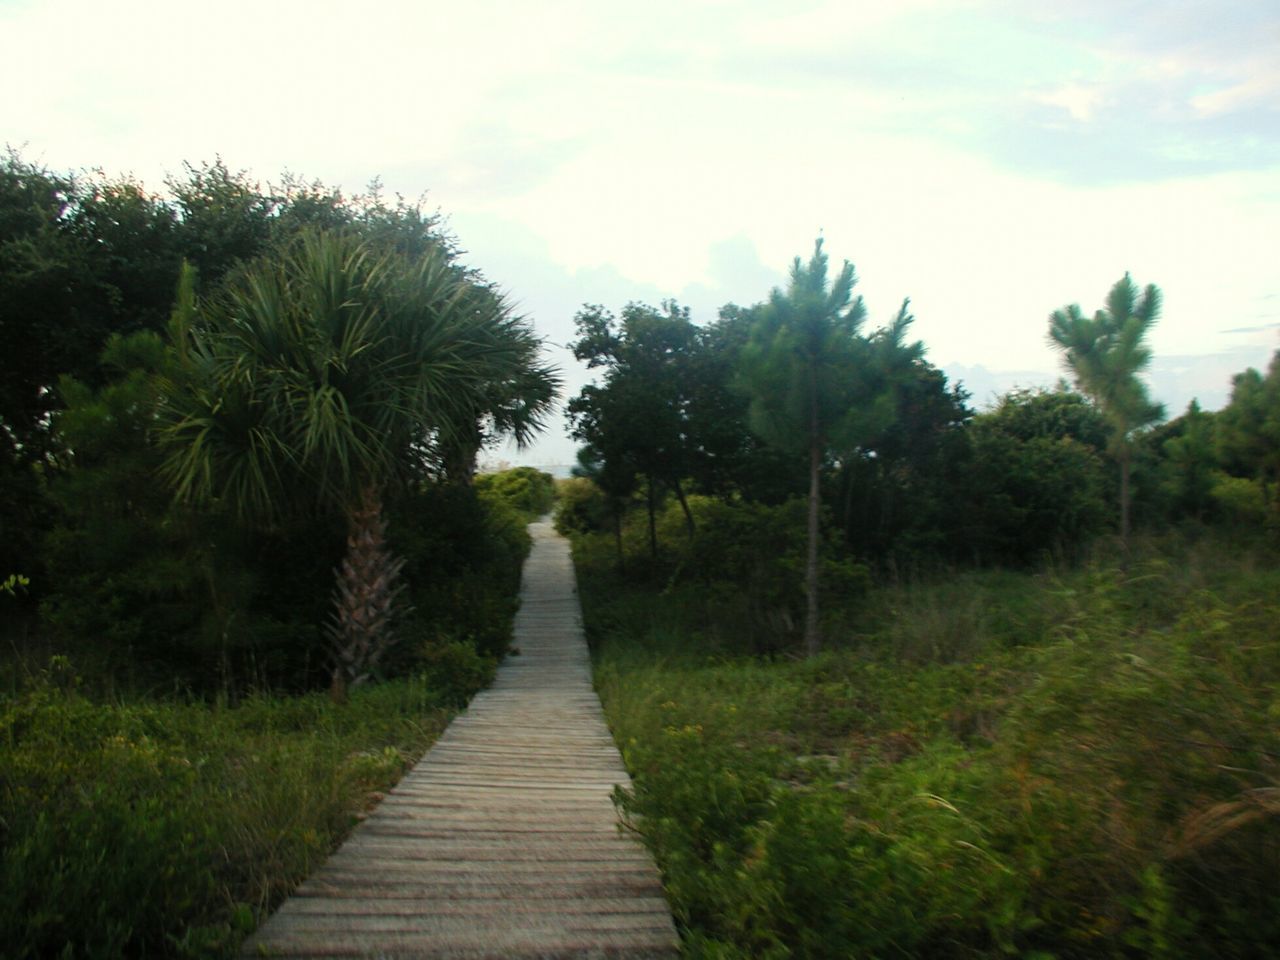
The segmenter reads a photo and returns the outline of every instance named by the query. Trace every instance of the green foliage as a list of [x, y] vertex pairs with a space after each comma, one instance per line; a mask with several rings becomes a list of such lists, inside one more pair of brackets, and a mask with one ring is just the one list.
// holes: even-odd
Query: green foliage
[[[435, 247], [411, 259], [353, 233], [306, 230], [277, 255], [254, 260], [233, 273], [217, 295], [201, 304], [180, 301], [172, 326], [178, 365], [160, 410], [165, 458], [162, 471], [180, 502], [201, 510], [219, 506], [246, 523], [268, 524], [314, 512], [343, 511], [348, 523], [348, 550], [337, 577], [332, 653], [334, 693], [370, 674], [394, 641], [390, 625], [394, 598], [385, 592], [397, 563], [386, 555], [381, 533], [382, 500], [391, 487], [425, 477], [428, 458], [447, 458], [456, 424], [469, 425], [493, 410], [494, 391], [522, 410], [513, 421], [531, 432], [549, 399], [555, 378], [537, 364], [539, 342], [499, 296], [456, 267], [447, 248]], [[507, 384], [527, 386], [538, 381], [539, 390], [510, 392]]]
[[252, 927], [337, 844], [372, 797], [395, 781], [448, 721], [437, 691], [419, 679], [358, 691], [347, 706], [336, 708], [320, 695], [291, 699], [253, 698], [236, 707], [145, 701], [94, 704], [79, 693], [67, 662], [59, 660], [43, 678], [15, 696], [0, 699], [0, 932], [7, 957], [231, 957]]
[[613, 511], [603, 490], [591, 480], [585, 477], [573, 477], [557, 482], [555, 528], [562, 534], [594, 532], [608, 529], [613, 524]]
[[488, 686], [494, 679], [497, 663], [493, 657], [482, 655], [471, 642], [447, 641], [428, 641], [422, 646], [418, 659], [421, 674], [431, 689], [437, 693], [441, 703], [458, 708], [464, 707], [474, 695]]
[[[173, 504], [167, 491], [153, 482], [163, 456], [152, 439], [166, 373], [174, 362], [160, 338], [148, 332], [111, 340], [102, 361], [113, 377], [98, 389], [64, 378], [65, 411], [58, 415], [58, 431], [75, 453], [68, 466], [53, 476], [49, 488], [59, 512], [43, 553], [51, 573], [42, 608], [46, 629], [57, 650], [71, 653], [90, 670], [95, 687], [178, 687], [201, 691], [233, 692], [246, 685], [307, 689], [326, 675], [317, 628], [324, 616], [325, 594], [342, 547], [341, 520], [335, 513], [286, 518], [264, 530], [239, 523], [216, 503], [200, 510]], [[448, 494], [446, 486], [430, 485], [399, 498], [391, 519], [412, 534], [394, 542], [409, 562], [406, 572], [424, 587], [412, 597], [418, 611], [404, 624], [402, 651], [382, 666], [392, 673], [410, 668], [425, 637], [462, 639], [492, 657], [508, 646], [520, 565], [529, 545], [524, 519], [506, 497], [549, 490], [552, 480], [535, 472], [530, 478], [517, 473], [517, 489], [485, 495], [482, 503], [469, 491]]]
[[[712, 634], [731, 649], [763, 653], [792, 647], [803, 619], [805, 606], [804, 579], [806, 539], [806, 504], [798, 498], [777, 506], [696, 498], [690, 504], [698, 523], [699, 534], [679, 551], [677, 580], [701, 587]], [[843, 556], [835, 544], [827, 541], [820, 546], [819, 573], [823, 594], [829, 598], [828, 621], [835, 620], [839, 611], [853, 608], [866, 592], [868, 581], [867, 569]]]
[[840, 273], [828, 284], [827, 259], [819, 237], [808, 264], [795, 257], [787, 290], [774, 289], [768, 302], [755, 310], [750, 341], [740, 356], [740, 383], [751, 399], [751, 427], [769, 443], [808, 462], [809, 482], [805, 579], [805, 642], [807, 654], [814, 655], [821, 645], [818, 549], [822, 465], [829, 459], [852, 456], [862, 444], [888, 427], [896, 411], [896, 398], [890, 388], [924, 354], [922, 343], [906, 344], [904, 337], [912, 320], [905, 300], [892, 324], [868, 338], [860, 332], [866, 313], [861, 297], [851, 296], [856, 280], [853, 265], [846, 260]]
[[220, 295], [201, 305], [195, 315], [175, 314], [176, 348], [191, 361], [165, 407], [166, 469], [181, 499], [201, 503], [217, 499], [244, 516], [272, 518], [320, 502], [346, 508], [369, 485], [380, 488], [414, 473], [417, 437], [446, 428], [452, 416], [473, 415], [486, 380], [513, 375], [508, 366], [524, 362], [528, 331], [499, 313], [483, 316], [469, 312], [468, 287], [440, 248], [414, 262], [370, 245], [355, 235], [306, 232], [282, 256], [257, 260], [233, 276]]
[[1049, 343], [1063, 351], [1065, 364], [1074, 376], [1077, 386], [1096, 403], [1111, 426], [1109, 450], [1119, 464], [1121, 473], [1120, 508], [1120, 534], [1123, 543], [1128, 543], [1130, 524], [1130, 503], [1129, 476], [1134, 432], [1163, 418], [1163, 406], [1150, 402], [1146, 385], [1138, 376], [1148, 366], [1152, 354], [1144, 339], [1160, 314], [1162, 300], [1159, 288], [1150, 284], [1141, 292], [1127, 273], [1109, 291], [1106, 308], [1096, 312], [1092, 319], [1083, 315], [1078, 305], [1073, 304], [1050, 314]]
[[855, 650], [831, 650], [809, 661], [747, 659], [696, 641], [708, 627], [689, 594], [628, 588], [584, 565], [598, 555], [584, 538], [578, 552], [587, 620], [597, 654], [597, 682], [635, 787], [617, 798], [630, 823], [655, 851], [691, 957], [1032, 956], [1266, 957], [1276, 937], [1280, 768], [1275, 696], [1280, 673], [1278, 574], [1227, 543], [1174, 541], [1135, 555], [1127, 575], [1105, 565], [1048, 574], [972, 573], [959, 580], [873, 591]]
[[[775, 506], [740, 500], [725, 501], [697, 495], [688, 497], [687, 506], [696, 524], [696, 535], [687, 537], [684, 510], [674, 502], [667, 503], [655, 518], [662, 548], [657, 561], [649, 557], [645, 516], [636, 510], [626, 519], [619, 534], [625, 562], [620, 566], [609, 561], [613, 537], [605, 531], [576, 535], [576, 548], [592, 558], [582, 575], [594, 578], [596, 589], [608, 591], [611, 584], [623, 590], [638, 578], [663, 587], [664, 595], [696, 612], [696, 624], [706, 645], [733, 653], [778, 653], [796, 649], [805, 610], [804, 576], [806, 541], [806, 504], [797, 498]], [[849, 557], [835, 535], [821, 543], [819, 570], [822, 588], [832, 598], [827, 626], [835, 630], [856, 611], [869, 586], [869, 570]], [[577, 534], [568, 523], [581, 522], [582, 510], [603, 510], [600, 500], [585, 500], [586, 507], [573, 508], [572, 494], [562, 501], [561, 526]], [[593, 488], [574, 483], [567, 486], [590, 498]]]
[[1276, 351], [1265, 376], [1251, 368], [1234, 377], [1230, 404], [1216, 417], [1218, 452], [1224, 466], [1232, 475], [1256, 478], [1271, 515], [1268, 522], [1280, 531], [1280, 407], [1280, 351]]
[[1229, 524], [1241, 530], [1256, 530], [1264, 528], [1270, 519], [1265, 486], [1261, 480], [1231, 476], [1218, 471], [1213, 476], [1210, 494], [1214, 503]]
[[[368, 479], [421, 482], [445, 471], [443, 451], [477, 419], [526, 441], [539, 425], [555, 386], [554, 374], [537, 362], [538, 341], [478, 273], [459, 264], [453, 243], [416, 204], [384, 200], [377, 185], [355, 197], [292, 177], [266, 188], [221, 161], [191, 166], [169, 183], [172, 202], [151, 194], [134, 180], [52, 174], [11, 151], [0, 162], [0, 323], [11, 342], [0, 368], [0, 569], [29, 571], [38, 586], [24, 608], [21, 654], [43, 647], [74, 651], [98, 683], [232, 689], [236, 684], [309, 686], [324, 665], [316, 644], [324, 611], [322, 587], [342, 548], [341, 510]], [[299, 267], [300, 251], [326, 231], [351, 236], [356, 259], [414, 264], [418, 271], [343, 290], [388, 295], [363, 312], [345, 299], [323, 255]], [[157, 442], [161, 420], [190, 441], [186, 505], [169, 504]], [[220, 310], [231, 302], [243, 323], [219, 326]], [[430, 355], [431, 365], [405, 361], [406, 344]], [[38, 602], [45, 615], [29, 644], [25, 636]], [[203, 290], [190, 270], [179, 274], [183, 259], [198, 266]], [[378, 334], [369, 340], [369, 314], [380, 312]], [[177, 284], [179, 305], [167, 325]]]
[[1190, 518], [1202, 522], [1213, 518], [1215, 512], [1212, 493], [1214, 483], [1213, 474], [1217, 461], [1214, 442], [1215, 416], [1201, 410], [1197, 402], [1193, 399], [1184, 415], [1167, 426], [1160, 438], [1160, 451], [1163, 456], [1162, 492], [1168, 503], [1168, 513], [1175, 519]]
[[30, 585], [30, 579], [24, 575], [18, 574], [10, 574], [7, 578], [0, 582], [0, 594], [6, 594], [10, 596], [16, 596]]
[[[171, 242], [172, 222], [159, 203], [126, 180], [117, 183], [52, 173], [9, 150], [0, 160], [0, 326], [7, 345], [0, 369], [0, 463], [30, 466], [45, 461], [58, 447], [48, 428], [48, 416], [58, 405], [52, 389], [63, 374], [94, 382], [96, 360], [109, 336], [163, 323], [179, 258]], [[150, 284], [160, 275], [165, 275], [158, 288]]]
[[168, 490], [154, 481], [163, 457], [153, 440], [156, 410], [162, 401], [161, 379], [172, 360], [158, 335], [144, 332], [109, 339], [102, 363], [111, 376], [98, 389], [66, 377], [60, 387], [65, 407], [56, 417], [55, 427], [71, 451], [47, 485], [56, 513], [43, 547], [47, 584], [41, 608], [44, 628], [59, 651], [71, 653], [104, 688], [117, 680], [134, 687], [162, 686], [224, 691], [237, 680], [298, 687], [307, 685], [306, 662], [314, 650], [323, 594], [340, 547], [339, 528], [331, 518], [260, 532], [249, 530], [218, 509], [199, 512], [173, 504]]
[[953, 547], [959, 558], [1021, 565], [1037, 562], [1045, 555], [1077, 557], [1105, 527], [1110, 510], [1105, 491], [1109, 479], [1099, 445], [1105, 441], [1105, 421], [1077, 394], [1065, 392], [1021, 392], [1005, 395], [993, 411], [976, 416], [969, 431], [962, 492], [964, 504]]
[[966, 406], [967, 393], [957, 387], [948, 387], [945, 375], [921, 359], [916, 359], [887, 385], [892, 420], [878, 433], [865, 436], [855, 452], [842, 456], [837, 470], [824, 486], [824, 499], [831, 504], [850, 548], [864, 559], [902, 570], [935, 563], [942, 556], [953, 553], [957, 538], [956, 500], [962, 496], [970, 473], [966, 455], [967, 426], [973, 413]]
[[556, 494], [555, 477], [531, 467], [525, 466], [477, 476], [474, 483], [477, 492], [483, 498], [496, 498], [504, 501], [521, 513], [530, 522], [550, 512], [555, 504]]
[[523, 561], [532, 545], [523, 515], [499, 496], [482, 495], [460, 484], [437, 484], [401, 493], [390, 506], [390, 540], [394, 552], [406, 558], [404, 573], [411, 611], [402, 629], [414, 641], [401, 645], [392, 669], [411, 669], [420, 657], [432, 661], [434, 647], [465, 642], [481, 657], [499, 658], [510, 644]]
[[[574, 317], [579, 339], [573, 344], [574, 354], [590, 368], [603, 370], [603, 383], [587, 385], [567, 406], [572, 436], [586, 445], [579, 457], [579, 472], [592, 478], [614, 501], [615, 515], [644, 477], [650, 526], [650, 555], [656, 559], [658, 545], [653, 523], [658, 506], [659, 487], [669, 490], [684, 504], [686, 484], [690, 478], [706, 478], [708, 462], [727, 452], [733, 435], [714, 430], [728, 398], [728, 369], [721, 358], [713, 357], [711, 339], [690, 321], [688, 309], [666, 300], [660, 309], [632, 302], [625, 307], [619, 320], [601, 306], [586, 306]], [[693, 516], [685, 511], [686, 526], [691, 534], [694, 524]]]

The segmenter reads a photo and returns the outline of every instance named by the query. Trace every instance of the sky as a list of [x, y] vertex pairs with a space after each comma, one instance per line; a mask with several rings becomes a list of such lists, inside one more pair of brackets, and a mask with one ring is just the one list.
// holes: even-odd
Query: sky
[[[135, 176], [158, 193], [184, 163], [222, 159], [266, 184], [289, 172], [359, 193], [372, 179], [443, 214], [471, 264], [503, 287], [545, 340], [572, 396], [589, 379], [564, 346], [574, 338], [573, 315], [586, 302], [619, 311], [628, 302], [676, 299], [707, 323], [723, 304], [760, 302], [821, 234], [833, 262], [853, 261], [873, 326], [889, 321], [907, 296], [930, 361], [964, 383], [978, 407], [1013, 386], [1052, 385], [1064, 372], [1046, 337], [1048, 314], [1072, 302], [1093, 313], [1123, 273], [1164, 291], [1164, 314], [1152, 334], [1151, 392], [1176, 417], [1193, 397], [1210, 410], [1228, 401], [1232, 374], [1265, 364], [1280, 345], [1280, 11], [1274, 0], [1021, 0], [789, 0], [737, 0], [392, 2], [0, 0], [0, 139], [53, 170], [92, 168]], [[574, 447], [559, 416], [531, 450], [496, 449], [489, 458], [545, 465], [572, 463]]]

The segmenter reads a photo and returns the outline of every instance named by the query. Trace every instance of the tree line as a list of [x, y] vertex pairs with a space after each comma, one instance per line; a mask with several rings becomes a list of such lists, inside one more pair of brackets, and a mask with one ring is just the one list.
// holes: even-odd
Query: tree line
[[1048, 556], [1072, 559], [1103, 534], [1115, 533], [1126, 551], [1132, 523], [1148, 531], [1176, 524], [1230, 524], [1242, 529], [1280, 531], [1280, 351], [1265, 374], [1252, 369], [1235, 376], [1230, 404], [1217, 414], [1196, 405], [1169, 422], [1140, 379], [1152, 355], [1145, 339], [1160, 312], [1161, 292], [1153, 284], [1141, 290], [1127, 274], [1108, 292], [1104, 307], [1089, 315], [1075, 304], [1050, 312], [1047, 336], [1073, 379], [1050, 390], [1013, 390], [986, 412], [974, 412], [966, 392], [925, 359], [925, 345], [908, 337], [913, 318], [906, 301], [882, 327], [866, 332], [867, 311], [849, 261], [831, 277], [821, 239], [808, 260], [794, 259], [788, 284], [753, 306], [725, 305], [714, 322], [699, 326], [679, 303], [627, 304], [618, 317], [600, 305], [585, 305], [576, 318], [575, 355], [599, 375], [567, 405], [573, 436], [582, 443], [576, 474], [592, 481], [594, 492], [567, 506], [566, 525], [614, 529], [620, 560], [622, 519], [631, 508], [647, 512], [649, 558], [659, 558], [657, 518], [664, 495], [679, 502], [689, 538], [698, 535], [690, 494], [771, 508], [804, 499], [804, 649], [818, 650], [823, 550], [891, 574], [951, 565], [1031, 565]]
[[[390, 666], [393, 629], [418, 607], [419, 628], [448, 631], [492, 654], [507, 603], [483, 584], [485, 563], [506, 564], [521, 530], [497, 530], [471, 486], [478, 451], [499, 436], [526, 441], [545, 424], [559, 382], [529, 324], [482, 273], [467, 265], [438, 218], [402, 198], [386, 200], [376, 185], [356, 196], [293, 176], [266, 188], [217, 159], [168, 180], [169, 197], [157, 196], [132, 179], [52, 173], [11, 151], [0, 163], [0, 328], [7, 347], [0, 369], [0, 489], [4, 518], [0, 567], [29, 581], [23, 635], [119, 668], [206, 686], [210, 677], [306, 687], [325, 677], [336, 695]], [[479, 622], [443, 625], [439, 614], [451, 606], [438, 591], [471, 569]], [[412, 529], [430, 517], [431, 532]]]

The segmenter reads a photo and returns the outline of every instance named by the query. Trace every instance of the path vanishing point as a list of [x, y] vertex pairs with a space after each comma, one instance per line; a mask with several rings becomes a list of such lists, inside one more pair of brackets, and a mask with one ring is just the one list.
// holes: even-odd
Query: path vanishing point
[[520, 652], [505, 659], [492, 686], [479, 695], [331, 858], [245, 943], [244, 956], [400, 958], [672, 958], [678, 955], [678, 939], [652, 858], [633, 836], [621, 832], [610, 796], [615, 785], [630, 785], [591, 683], [590, 664], [567, 543], [544, 521], [530, 525], [534, 547], [525, 565], [514, 645]]

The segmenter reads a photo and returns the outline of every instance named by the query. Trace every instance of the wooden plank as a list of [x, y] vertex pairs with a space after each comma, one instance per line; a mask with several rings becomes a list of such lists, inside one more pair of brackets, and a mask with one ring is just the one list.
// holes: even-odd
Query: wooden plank
[[614, 787], [630, 784], [594, 693], [567, 544], [544, 522], [530, 526], [535, 545], [525, 567], [515, 639], [519, 654], [507, 657], [490, 689], [479, 694], [426, 755], [329, 860], [244, 945], [244, 956], [433, 958], [437, 960], [481, 960], [485, 958], [674, 958], [679, 943], [653, 860], [631, 835], [619, 829], [611, 798]]

